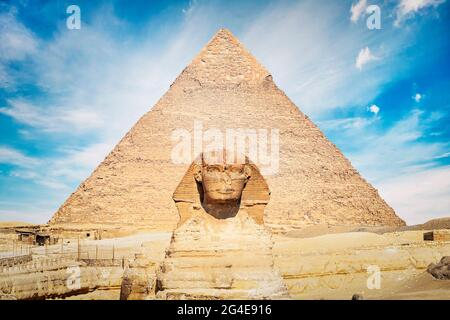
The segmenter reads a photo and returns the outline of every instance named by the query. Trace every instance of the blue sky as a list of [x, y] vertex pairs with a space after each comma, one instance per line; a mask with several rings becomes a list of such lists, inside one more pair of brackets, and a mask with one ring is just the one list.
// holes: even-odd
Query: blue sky
[[[369, 182], [373, 184], [398, 214], [410, 224], [420, 223], [432, 218], [450, 215], [450, 132], [448, 125], [450, 118], [450, 36], [450, 3], [444, 0], [261, 1], [20, 1], [0, 2], [0, 220], [45, 223], [62, 203], [91, 172], [127, 131], [164, 93], [175, 78], [220, 27], [229, 28], [272, 74], [276, 83], [325, 133], [344, 153]], [[81, 8], [81, 30], [68, 30], [66, 8], [73, 3]], [[381, 30], [369, 30], [366, 25], [368, 5], [378, 5], [381, 10]]]

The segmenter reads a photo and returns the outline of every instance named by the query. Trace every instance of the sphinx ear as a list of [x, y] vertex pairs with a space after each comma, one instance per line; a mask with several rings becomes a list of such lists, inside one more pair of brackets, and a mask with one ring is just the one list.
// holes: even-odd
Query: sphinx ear
[[252, 170], [250, 166], [249, 165], [245, 165], [244, 171], [245, 177], [248, 180], [251, 176]]
[[196, 181], [200, 183], [202, 182], [202, 178], [201, 167], [200, 165], [195, 165], [194, 170], [194, 177]]

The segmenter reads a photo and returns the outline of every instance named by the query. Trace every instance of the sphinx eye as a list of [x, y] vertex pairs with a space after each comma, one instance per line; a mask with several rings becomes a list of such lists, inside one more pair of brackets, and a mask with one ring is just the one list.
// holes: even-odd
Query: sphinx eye
[[235, 167], [230, 167], [229, 170], [230, 172], [235, 173], [243, 173], [243, 168]]
[[207, 168], [208, 172], [213, 173], [220, 172], [220, 168], [212, 166]]

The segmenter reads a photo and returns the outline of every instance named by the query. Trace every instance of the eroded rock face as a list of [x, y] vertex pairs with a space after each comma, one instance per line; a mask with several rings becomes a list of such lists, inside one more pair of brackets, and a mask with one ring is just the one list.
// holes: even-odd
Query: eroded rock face
[[135, 260], [132, 261], [124, 273], [121, 285], [120, 300], [138, 300], [153, 299], [155, 295], [156, 277], [156, 272], [155, 263], [142, 254], [136, 254]]
[[[46, 258], [42, 259], [37, 259], [18, 265], [4, 269], [0, 273], [0, 296], [4, 295], [4, 299], [14, 298], [19, 300], [24, 299], [40, 299], [58, 296], [70, 295], [76, 292], [87, 292], [95, 282], [95, 272], [81, 268], [80, 264], [74, 261], [62, 258], [58, 259], [53, 259]], [[78, 268], [79, 273], [76, 272]]]
[[440, 262], [436, 264], [432, 263], [428, 266], [427, 271], [437, 279], [442, 280], [450, 280], [450, 256], [444, 256], [440, 261]]

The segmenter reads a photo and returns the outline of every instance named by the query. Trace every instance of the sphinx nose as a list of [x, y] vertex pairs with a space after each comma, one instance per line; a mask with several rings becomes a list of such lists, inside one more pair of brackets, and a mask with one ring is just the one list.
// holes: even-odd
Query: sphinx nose
[[224, 182], [228, 185], [231, 185], [231, 177], [227, 174], [225, 174], [223, 178]]

